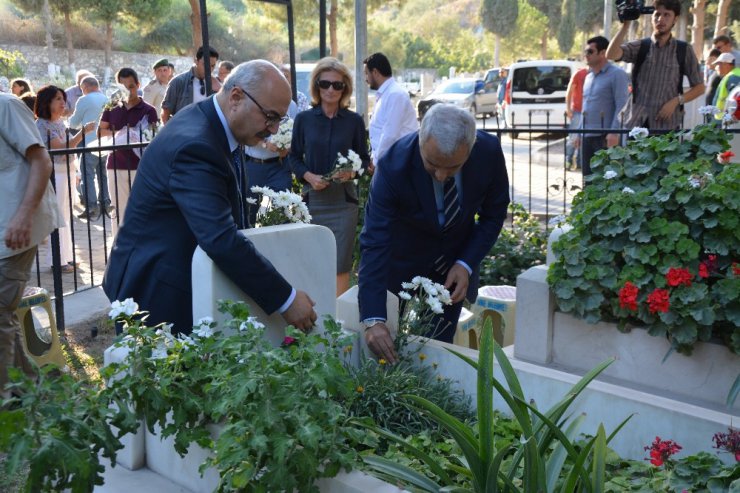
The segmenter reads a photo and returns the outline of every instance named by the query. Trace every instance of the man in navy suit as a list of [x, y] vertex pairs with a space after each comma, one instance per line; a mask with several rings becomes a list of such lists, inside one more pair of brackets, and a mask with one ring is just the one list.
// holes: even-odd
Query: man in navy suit
[[428, 111], [422, 121], [420, 131], [403, 137], [390, 148], [377, 167], [371, 185], [363, 230], [360, 237], [361, 257], [359, 280], [360, 319], [365, 327], [365, 337], [369, 347], [374, 353], [392, 363], [398, 359], [386, 321], [386, 289], [398, 294], [402, 282], [410, 282], [414, 276], [425, 276], [450, 288], [453, 304], [445, 307], [437, 339], [451, 343], [465, 296], [474, 301], [477, 295], [478, 273], [479, 264], [495, 242], [505, 220], [509, 203], [508, 180], [503, 153], [498, 138], [481, 131], [477, 132], [474, 117], [466, 111], [451, 105], [437, 104]]
[[173, 332], [189, 333], [192, 328], [191, 260], [196, 246], [200, 246], [227, 276], [268, 313], [279, 311], [288, 323], [305, 331], [310, 330], [316, 319], [313, 302], [305, 292], [295, 290], [238, 230], [248, 227], [243, 145], [256, 145], [275, 132], [287, 111], [291, 98], [290, 86], [280, 70], [267, 61], [257, 60], [236, 66], [218, 94], [182, 110], [158, 134], [143, 154], [122, 225], [117, 236], [102, 286], [111, 301], [132, 297], [149, 315], [148, 322], [152, 325], [164, 322], [173, 323]]

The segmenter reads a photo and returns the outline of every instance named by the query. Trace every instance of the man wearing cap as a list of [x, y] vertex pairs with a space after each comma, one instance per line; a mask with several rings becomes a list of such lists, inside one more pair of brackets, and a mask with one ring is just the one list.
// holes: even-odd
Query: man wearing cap
[[158, 116], [161, 112], [161, 107], [166, 91], [168, 83], [172, 77], [172, 73], [169, 62], [165, 57], [157, 61], [153, 66], [154, 77], [143, 90], [143, 99], [157, 110]]
[[[721, 79], [714, 98], [713, 105], [724, 112], [726, 105], [726, 101], [729, 94], [740, 82], [740, 67], [735, 67], [735, 58], [731, 52], [724, 52], [715, 60], [715, 68]], [[724, 116], [721, 113], [716, 115], [716, 118], [720, 119]]]
[[718, 49], [722, 53], [730, 53], [733, 57], [735, 61], [735, 66], [739, 66], [737, 65], [740, 64], [740, 51], [733, 48], [732, 40], [729, 36], [725, 35], [721, 35], [714, 37], [712, 42], [714, 48]]
[[203, 45], [197, 51], [193, 65], [191, 69], [173, 78], [168, 86], [162, 105], [161, 118], [163, 125], [179, 111], [190, 104], [199, 102], [206, 99], [210, 94], [218, 92], [221, 86], [217, 78], [210, 74], [218, 62], [219, 54], [213, 47], [209, 47], [210, 54], [209, 61], [209, 75], [211, 79], [211, 93], [206, 94], [204, 52]]

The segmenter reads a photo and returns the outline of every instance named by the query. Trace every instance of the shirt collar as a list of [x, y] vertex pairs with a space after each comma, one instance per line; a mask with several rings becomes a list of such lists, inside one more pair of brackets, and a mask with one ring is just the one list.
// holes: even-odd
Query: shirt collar
[[229, 127], [225, 117], [215, 97], [211, 97], [213, 103], [217, 114], [226, 134], [227, 139], [229, 146], [229, 150], [233, 153], [237, 148], [239, 144], [238, 143]]
[[388, 90], [390, 86], [393, 82], [394, 81], [392, 77], [389, 77], [377, 90], [377, 96], [382, 96], [386, 90]]

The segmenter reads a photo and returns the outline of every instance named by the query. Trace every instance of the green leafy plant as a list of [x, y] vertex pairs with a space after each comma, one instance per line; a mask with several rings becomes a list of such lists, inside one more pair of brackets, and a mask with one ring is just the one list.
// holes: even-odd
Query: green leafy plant
[[[480, 356], [477, 362], [455, 351], [451, 351], [477, 370], [477, 399], [478, 435], [474, 434], [472, 429], [422, 397], [410, 395], [405, 397], [425, 411], [450, 433], [461, 449], [464, 458], [451, 470], [469, 477], [473, 487], [454, 491], [497, 492], [552, 492], [568, 456], [572, 462], [572, 468], [564, 480], [562, 491], [597, 491], [603, 488], [607, 443], [626, 422], [628, 417], [608, 438], [602, 425], [594, 438], [578, 451], [573, 442], [584, 416], [571, 419], [566, 413], [570, 405], [591, 380], [603, 371], [613, 360], [605, 361], [583, 377], [562, 400], [545, 413], [526, 401], [517, 376], [504, 352], [493, 340], [492, 322], [487, 321], [482, 332]], [[435, 476], [433, 480], [409, 468], [376, 456], [363, 457], [367, 464], [386, 475], [408, 483], [422, 491], [442, 491], [443, 487], [452, 485], [450, 474], [441, 464], [424, 451], [405, 442], [401, 437], [365, 423], [377, 433], [400, 444], [412, 455], [427, 464]], [[493, 389], [499, 393], [509, 407], [522, 431], [519, 442], [498, 448], [494, 438]], [[507, 381], [508, 389], [493, 377], [494, 354]], [[519, 484], [513, 480], [523, 467]], [[511, 454], [511, 458], [504, 464], [504, 459]]]
[[[11, 381], [8, 389], [21, 396], [4, 401], [0, 413], [0, 450], [8, 454], [4, 464], [5, 474], [11, 477], [28, 467], [24, 491], [64, 491], [68, 489], [75, 493], [92, 492], [95, 485], [102, 485], [104, 468], [100, 461], [100, 456], [106, 457], [115, 465], [116, 451], [122, 448], [119, 437], [138, 428], [138, 422], [126, 406], [110, 406], [111, 402], [101, 398], [100, 388], [85, 381], [78, 381], [51, 365], [40, 369], [37, 383], [15, 368], [8, 369]], [[110, 425], [115, 425], [119, 430], [115, 434]]]
[[[264, 327], [250, 316], [244, 303], [222, 302], [221, 308], [233, 318], [225, 325], [236, 333], [227, 336], [215, 330], [211, 321], [202, 321], [191, 337], [172, 337], [164, 327], [150, 328], [128, 317], [127, 338], [120, 343], [130, 348], [130, 357], [122, 364], [109, 367], [106, 375], [113, 378], [110, 392], [129, 403], [138, 416], [144, 418], [150, 431], [159, 424], [161, 437], [174, 436], [176, 451], [183, 456], [193, 441], [215, 452], [200, 468], [215, 467], [221, 476], [218, 491], [318, 491], [313, 483], [318, 477], [334, 477], [342, 468], [351, 469], [357, 462], [356, 453], [350, 444], [360, 440], [359, 431], [349, 423], [350, 415], [331, 395], [348, 397], [354, 390], [343, 363], [345, 341], [338, 324], [328, 321], [324, 335], [303, 333], [289, 327], [285, 345], [275, 348], [264, 337]], [[217, 439], [212, 438], [206, 425], [215, 423], [220, 428]]]
[[408, 394], [419, 395], [428, 399], [453, 416], [462, 421], [471, 421], [474, 417], [470, 398], [457, 388], [456, 383], [435, 373], [436, 363], [426, 364], [426, 355], [422, 352], [417, 355], [419, 365], [406, 358], [393, 366], [370, 359], [366, 359], [356, 368], [348, 369], [354, 381], [355, 395], [347, 403], [351, 415], [359, 417], [371, 417], [378, 426], [400, 435], [414, 435], [426, 430], [436, 439], [441, 439], [442, 435], [440, 426], [425, 413], [421, 412], [401, 396]]
[[721, 163], [720, 153], [728, 147], [727, 135], [715, 126], [697, 126], [690, 135], [674, 134], [637, 139], [622, 147], [614, 147], [598, 153], [591, 165], [595, 172], [589, 179], [589, 185], [575, 198], [568, 222], [572, 227], [552, 247], [558, 258], [550, 267], [547, 277], [560, 310], [593, 323], [600, 320], [615, 321], [621, 330], [643, 325], [653, 336], [669, 336], [674, 349], [689, 355], [696, 341], [706, 341], [714, 337], [724, 342], [735, 354], [740, 354], [740, 268], [738, 264], [740, 239], [740, 165]]
[[519, 274], [531, 267], [545, 263], [547, 242], [547, 233], [540, 222], [533, 216], [527, 212], [521, 204], [513, 202], [509, 205], [509, 212], [513, 218], [511, 228], [503, 228], [496, 242], [480, 265], [480, 279], [482, 285], [516, 285], [516, 279]]

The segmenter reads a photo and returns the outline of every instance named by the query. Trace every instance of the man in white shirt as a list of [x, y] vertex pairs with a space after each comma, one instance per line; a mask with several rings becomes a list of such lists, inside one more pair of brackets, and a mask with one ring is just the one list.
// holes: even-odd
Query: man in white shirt
[[376, 101], [373, 114], [370, 121], [369, 131], [371, 144], [372, 170], [389, 148], [402, 137], [419, 129], [419, 125], [416, 114], [407, 92], [394, 80], [390, 63], [387, 57], [379, 52], [371, 55], [364, 60], [364, 68], [365, 80], [371, 89], [377, 90]]

